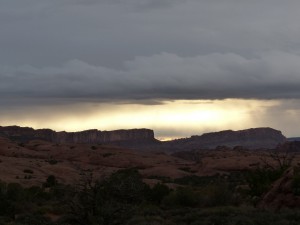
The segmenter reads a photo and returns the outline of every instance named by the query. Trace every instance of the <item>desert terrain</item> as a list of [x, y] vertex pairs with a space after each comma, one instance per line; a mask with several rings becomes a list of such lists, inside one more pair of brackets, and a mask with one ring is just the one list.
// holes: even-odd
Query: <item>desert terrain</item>
[[[233, 132], [223, 132], [208, 134], [205, 136], [212, 136], [204, 144], [213, 143], [222, 144], [214, 148], [209, 149], [201, 147], [202, 141], [195, 150], [189, 150], [189, 144], [187, 139], [170, 141], [153, 146], [153, 142], [145, 141], [149, 136], [151, 141], [156, 141], [151, 133], [144, 136], [145, 129], [140, 136], [136, 130], [132, 141], [131, 136], [125, 135], [125, 140], [116, 143], [113, 139], [110, 142], [100, 143], [71, 143], [51, 142], [47, 140], [41, 140], [39, 136], [31, 134], [29, 139], [28, 133], [24, 142], [24, 129], [27, 133], [28, 128], [12, 128], [7, 128], [3, 127], [0, 139], [0, 176], [2, 181], [9, 182], [16, 182], [26, 186], [35, 185], [41, 185], [49, 175], [54, 175], [60, 182], [69, 184], [78, 182], [81, 177], [87, 174], [92, 174], [96, 177], [106, 176], [120, 169], [135, 168], [141, 173], [146, 182], [153, 184], [160, 180], [156, 178], [169, 178], [170, 180], [188, 176], [213, 176], [217, 174], [226, 174], [231, 172], [253, 170], [267, 163], [276, 163], [270, 156], [274, 149], [265, 149], [266, 143], [270, 145], [270, 138], [266, 141], [259, 138], [262, 132], [264, 136], [268, 136], [269, 130], [264, 128], [255, 130], [259, 134], [250, 134], [245, 143], [246, 146], [251, 142], [256, 144], [257, 149], [251, 149], [241, 146], [229, 147], [221, 145], [230, 141], [237, 142], [233, 140], [237, 134]], [[179, 145], [183, 142], [186, 150], [173, 153], [172, 146]], [[297, 151], [293, 150], [293, 164], [295, 165], [300, 162], [300, 158]], [[280, 134], [277, 141], [272, 129], [269, 135], [279, 143], [283, 143], [283, 136]], [[195, 147], [195, 137], [192, 137], [192, 146]], [[241, 131], [244, 137], [250, 131]], [[10, 133], [4, 137], [5, 131], [9, 129]], [[287, 146], [286, 149], [280, 151], [290, 151]], [[139, 142], [140, 137], [144, 142]], [[120, 135], [116, 137], [120, 140]], [[147, 150], [149, 145], [151, 150]], [[179, 150], [185, 149], [181, 147]], [[33, 130], [30, 132], [37, 132]]]
[[41, 225], [108, 224], [116, 225], [127, 224], [187, 225], [202, 224], [282, 224], [287, 221], [297, 225], [300, 203], [300, 142], [296, 140], [289, 140], [278, 131], [270, 128], [258, 128], [239, 131], [223, 131], [164, 142], [156, 140], [151, 130], [124, 130], [105, 132], [94, 130], [72, 133], [38, 130], [13, 126], [14, 127], [0, 127], [0, 205], [0, 224], [24, 225], [35, 224]]

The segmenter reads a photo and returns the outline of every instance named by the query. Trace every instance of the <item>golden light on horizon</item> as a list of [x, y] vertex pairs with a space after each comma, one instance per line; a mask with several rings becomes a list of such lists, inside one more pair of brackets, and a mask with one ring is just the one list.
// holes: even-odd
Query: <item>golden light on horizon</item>
[[130, 104], [94, 103], [77, 103], [65, 105], [37, 106], [32, 108], [24, 109], [22, 114], [14, 115], [15, 111], [4, 118], [0, 116], [1, 121], [1, 125], [10, 125], [14, 124], [22, 126], [30, 126], [36, 128], [50, 128], [59, 131], [63, 130], [70, 131], [77, 131], [89, 129], [110, 130], [120, 129], [147, 128], [154, 130], [157, 138], [165, 140], [166, 139], [184, 137], [205, 132], [229, 129], [243, 129], [252, 127], [259, 115], [263, 113], [264, 107], [271, 107], [279, 103], [274, 101], [240, 100], [238, 99], [228, 99], [224, 100], [187, 100], [165, 101], [160, 104], [154, 105]]
[[71, 117], [65, 119], [64, 128], [68, 130], [82, 130], [90, 127], [94, 127], [107, 130], [124, 128], [128, 129], [146, 127], [150, 128], [157, 127], [178, 127], [187, 129], [190, 128], [195, 128], [195, 126], [216, 127], [236, 122], [246, 121], [250, 120], [245, 109], [240, 107], [234, 110], [228, 110], [228, 103], [205, 102], [189, 101], [174, 101], [172, 102], [166, 102], [161, 105], [149, 105], [127, 104], [113, 105], [105, 104], [91, 112], [89, 116], [81, 120], [79, 125], [77, 118]]

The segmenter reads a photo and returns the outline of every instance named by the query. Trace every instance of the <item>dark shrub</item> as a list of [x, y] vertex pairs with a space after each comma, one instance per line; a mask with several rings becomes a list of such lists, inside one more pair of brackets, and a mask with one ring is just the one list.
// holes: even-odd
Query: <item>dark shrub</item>
[[163, 199], [163, 205], [170, 207], [194, 207], [198, 205], [199, 203], [199, 197], [196, 192], [194, 192], [191, 188], [185, 187], [180, 187], [178, 188]]
[[23, 172], [26, 173], [33, 174], [33, 171], [30, 169], [24, 169]]
[[248, 172], [245, 177], [246, 181], [249, 186], [250, 190], [249, 193], [251, 196], [255, 196], [259, 197], [264, 193], [270, 188], [272, 183], [281, 177], [284, 171], [285, 170], [279, 169], [273, 170], [269, 169], [259, 168], [257, 170], [251, 171]]
[[58, 182], [55, 176], [53, 175], [49, 175], [47, 178], [46, 182], [42, 185], [45, 187], [52, 187], [56, 185], [57, 185]]
[[145, 197], [145, 193], [147, 188], [147, 185], [142, 181], [142, 177], [141, 176], [136, 169], [127, 169], [125, 170], [120, 170], [116, 172], [109, 177], [104, 184], [104, 190], [107, 196], [109, 196], [113, 198], [117, 198], [119, 202], [120, 201], [128, 203], [138, 203], [143, 201]]
[[148, 197], [150, 201], [154, 202], [152, 203], [160, 204], [164, 197], [168, 195], [171, 191], [169, 187], [161, 183], [157, 183], [152, 189], [150, 189]]

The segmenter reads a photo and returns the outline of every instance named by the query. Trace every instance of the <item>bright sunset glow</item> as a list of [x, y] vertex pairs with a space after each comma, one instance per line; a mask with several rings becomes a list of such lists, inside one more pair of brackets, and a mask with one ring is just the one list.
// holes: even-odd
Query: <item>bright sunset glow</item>
[[77, 131], [89, 129], [109, 130], [139, 128], [143, 127], [153, 129], [157, 138], [162, 139], [185, 137], [196, 134], [227, 129], [235, 130], [256, 127], [270, 127], [282, 131], [285, 136], [300, 136], [299, 124], [300, 120], [300, 57], [299, 38], [300, 34], [299, 13], [300, 1], [239, 1], [233, 0], [217, 1], [133, 0], [108, 0], [104, 1], [88, 0], [36, 0], [18, 1], [0, 1], [1, 16], [0, 55], [0, 126], [14, 125], [38, 128], [50, 128], [56, 130]]
[[[205, 132], [215, 131], [227, 129], [245, 129], [250, 127], [269, 126], [275, 126], [264, 119], [264, 113], [268, 108], [277, 106], [279, 101], [238, 100], [232, 99], [211, 101], [205, 100], [188, 100], [168, 101], [155, 105], [127, 104], [91, 103], [81, 103], [64, 105], [38, 106], [25, 109], [21, 113], [16, 110], [5, 116], [1, 115], [0, 117], [2, 125], [10, 125], [15, 124], [37, 128], [50, 128], [59, 131], [63, 130], [70, 131], [77, 131], [89, 129], [110, 130], [121, 129], [144, 128], [154, 129], [156, 138], [163, 140], [182, 137], [186, 137], [195, 134], [201, 134]], [[288, 114], [299, 114], [294, 111], [288, 111]]]

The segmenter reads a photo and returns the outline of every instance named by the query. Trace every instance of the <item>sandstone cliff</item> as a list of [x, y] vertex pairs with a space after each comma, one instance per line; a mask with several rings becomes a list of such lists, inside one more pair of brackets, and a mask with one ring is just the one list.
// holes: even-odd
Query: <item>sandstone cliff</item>
[[58, 132], [48, 129], [41, 129], [35, 130], [31, 128], [14, 126], [10, 126], [8, 127], [0, 127], [0, 136], [2, 136], [22, 142], [27, 142], [28, 140], [39, 139], [57, 143], [81, 143], [94, 144], [111, 143], [125, 147], [136, 148], [140, 150], [155, 151], [164, 151], [169, 152], [184, 151], [204, 149], [214, 149], [219, 146], [228, 146], [226, 147], [242, 146], [249, 149], [270, 149], [274, 148], [279, 144], [286, 142], [286, 139], [280, 131], [269, 128], [254, 128], [245, 130], [235, 131], [229, 130], [204, 134], [200, 136], [194, 136], [187, 138], [164, 142], [161, 142], [155, 139], [153, 130], [147, 129], [116, 130], [114, 131], [100, 131], [95, 129], [78, 132]]
[[242, 146], [249, 149], [259, 149], [263, 148], [270, 149], [275, 148], [279, 144], [286, 142], [286, 138], [284, 137], [280, 131], [270, 128], [252, 128], [244, 130], [237, 131], [227, 130], [218, 132], [208, 133], [204, 134], [200, 136], [192, 136], [189, 138], [181, 139], [165, 142], [165, 145], [173, 149], [173, 151], [183, 150], [206, 149], [213, 149], [219, 146], [225, 146], [229, 147]]
[[66, 132], [64, 131], [60, 132], [56, 132], [52, 130], [48, 129], [38, 129], [36, 130], [31, 128], [25, 127], [11, 126], [6, 127], [0, 127], [0, 136], [9, 137], [7, 138], [13, 139], [24, 142], [35, 139], [39, 139], [57, 143], [79, 143], [100, 144], [104, 143], [125, 142], [147, 142], [156, 141], [154, 137], [154, 132], [149, 129], [139, 129], [121, 130], [109, 131], [89, 130], [78, 132]]

